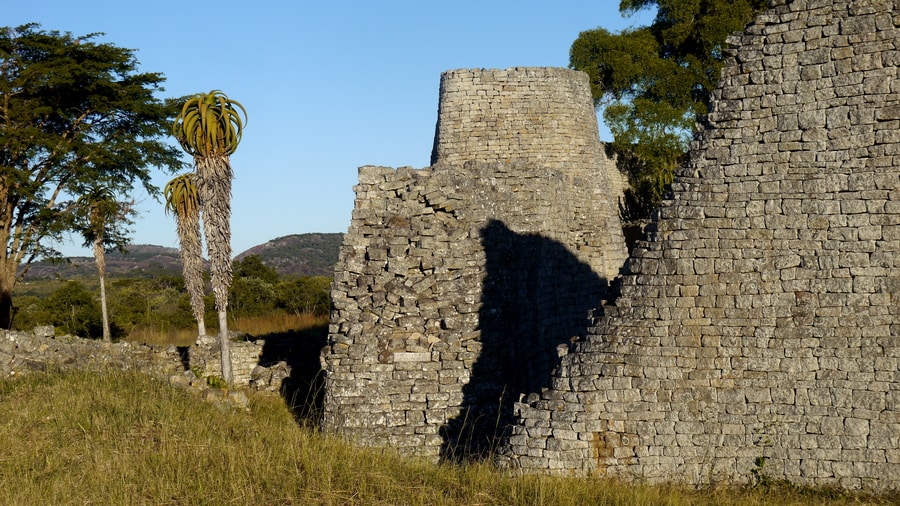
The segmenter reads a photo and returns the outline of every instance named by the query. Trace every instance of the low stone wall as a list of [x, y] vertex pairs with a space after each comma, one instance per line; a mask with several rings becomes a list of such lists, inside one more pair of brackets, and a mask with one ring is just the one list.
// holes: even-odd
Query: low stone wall
[[[136, 344], [125, 341], [110, 343], [71, 336], [55, 336], [53, 327], [39, 327], [30, 332], [0, 331], [0, 377], [8, 377], [37, 371], [56, 370], [102, 370], [106, 369], [139, 370], [162, 377], [179, 376], [189, 371], [189, 376], [204, 381], [207, 376], [220, 376], [220, 356], [216, 338], [207, 338], [199, 345], [184, 347], [169, 346], [161, 347]], [[281, 384], [270, 384], [271, 374], [266, 376], [266, 370], [278, 361], [263, 361], [263, 351], [266, 345], [265, 340], [251, 341], [233, 341], [232, 346], [232, 360], [236, 386], [251, 386], [255, 388], [278, 391]]]

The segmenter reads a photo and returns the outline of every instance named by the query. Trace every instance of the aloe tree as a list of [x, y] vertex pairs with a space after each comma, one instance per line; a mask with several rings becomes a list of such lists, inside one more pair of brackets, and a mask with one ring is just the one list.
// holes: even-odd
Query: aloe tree
[[197, 186], [194, 181], [194, 174], [188, 173], [177, 176], [164, 186], [165, 207], [166, 213], [170, 212], [175, 216], [184, 276], [185, 286], [190, 296], [192, 311], [198, 326], [198, 337], [206, 335], [203, 273], [202, 246], [200, 223], [200, 203]]
[[106, 290], [106, 272], [105, 253], [108, 245], [122, 250], [126, 242], [127, 226], [132, 224], [131, 217], [135, 213], [133, 203], [117, 199], [114, 190], [103, 186], [90, 189], [77, 200], [78, 215], [83, 217], [83, 225], [81, 233], [85, 240], [85, 246], [92, 247], [99, 278], [102, 321], [102, 339], [106, 342], [111, 342], [111, 333], [110, 329]]
[[222, 376], [229, 385], [233, 382], [227, 320], [228, 294], [232, 279], [230, 216], [231, 185], [233, 174], [230, 162], [230, 156], [239, 144], [246, 120], [246, 112], [242, 104], [229, 99], [222, 91], [214, 90], [207, 93], [196, 94], [187, 99], [173, 125], [173, 132], [183, 149], [193, 157], [196, 171], [196, 179], [210, 263], [211, 279], [219, 322], [219, 338], [221, 350]]

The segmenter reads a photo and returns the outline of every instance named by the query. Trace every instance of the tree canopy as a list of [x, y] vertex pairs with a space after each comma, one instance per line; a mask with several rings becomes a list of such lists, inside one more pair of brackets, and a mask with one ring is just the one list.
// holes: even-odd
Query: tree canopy
[[79, 232], [76, 200], [90, 188], [104, 187], [117, 195], [125, 195], [136, 185], [142, 185], [152, 196], [159, 192], [151, 183], [149, 169], [153, 166], [175, 170], [184, 166], [177, 148], [166, 142], [171, 120], [177, 112], [175, 102], [156, 98], [164, 79], [160, 73], [139, 73], [134, 51], [95, 41], [102, 33], [76, 37], [69, 33], [42, 30], [36, 23], [21, 26], [0, 28], [0, 246], [0, 327], [9, 328], [13, 288], [33, 260], [57, 254], [54, 247], [68, 232]]
[[717, 83], [725, 60], [725, 40], [731, 34], [742, 29], [767, 4], [767, 0], [620, 0], [620, 11], [625, 14], [657, 8], [653, 24], [612, 33], [602, 28], [582, 32], [574, 42], [570, 52], [570, 67], [589, 73], [594, 104], [604, 108], [604, 117], [614, 137], [612, 147], [627, 163], [632, 188], [646, 212], [659, 205], [665, 185], [671, 182], [673, 172], [687, 151], [695, 124], [707, 113], [710, 95]]

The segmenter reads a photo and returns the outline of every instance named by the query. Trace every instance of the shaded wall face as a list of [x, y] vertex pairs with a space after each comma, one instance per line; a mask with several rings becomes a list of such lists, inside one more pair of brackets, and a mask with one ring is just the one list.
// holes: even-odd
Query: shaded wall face
[[[548, 386], [549, 374], [571, 342], [588, 334], [592, 310], [607, 293], [607, 281], [591, 268], [590, 248], [580, 252], [575, 243], [586, 231], [572, 230], [572, 214], [589, 212], [592, 192], [562, 174], [525, 165], [469, 163], [465, 167], [417, 170], [368, 167], [361, 170], [353, 223], [343, 245], [333, 290], [334, 310], [329, 345], [323, 357], [326, 373], [325, 425], [363, 443], [431, 457], [466, 458], [496, 447], [511, 420], [513, 405], [523, 395]], [[533, 180], [511, 177], [521, 173], [534, 174]]]
[[514, 402], [532, 390], [544, 389], [561, 352], [557, 348], [587, 334], [591, 310], [606, 293], [607, 279], [619, 273], [627, 255], [617, 212], [622, 180], [603, 153], [586, 74], [564, 69], [517, 68], [504, 70], [451, 71], [443, 74], [432, 166], [421, 170], [362, 167], [352, 221], [340, 253], [332, 295], [334, 306], [328, 346], [322, 355], [326, 378], [324, 425], [365, 444], [393, 447], [405, 453], [448, 458], [467, 457], [495, 447], [506, 434]]
[[[900, 102], [897, 49], [899, 35], [897, 2], [793, 2], [769, 10], [739, 38], [735, 61], [726, 68], [709, 117], [709, 125], [693, 148], [690, 165], [676, 177], [673, 199], [662, 206], [654, 240], [636, 249], [613, 312], [576, 352], [565, 357], [551, 388], [540, 399], [518, 406], [522, 414], [510, 442], [511, 464], [526, 468], [613, 474], [699, 483], [721, 480], [748, 481], [768, 472], [768, 477], [805, 483], [886, 489], [900, 487], [897, 442], [900, 438], [900, 156]], [[549, 418], [553, 436], [532, 437], [533, 429]]]

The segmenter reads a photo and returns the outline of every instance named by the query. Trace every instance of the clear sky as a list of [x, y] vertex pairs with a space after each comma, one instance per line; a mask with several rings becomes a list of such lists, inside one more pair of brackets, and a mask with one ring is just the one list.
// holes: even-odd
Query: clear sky
[[[359, 165], [425, 167], [429, 162], [437, 114], [440, 72], [461, 68], [506, 68], [518, 66], [568, 66], [569, 47], [580, 32], [600, 26], [614, 31], [651, 22], [652, 14], [644, 13], [622, 19], [616, 0], [572, 1], [493, 0], [413, 1], [356, 1], [258, 0], [254, 1], [162, 0], [143, 2], [131, 0], [34, 0], [5, 2], [1, 24], [12, 27], [34, 21], [44, 28], [79, 35], [104, 32], [97, 40], [136, 50], [141, 72], [161, 72], [166, 78], [164, 96], [173, 97], [219, 89], [245, 106], [250, 116], [241, 145], [231, 159], [235, 175], [233, 190], [232, 243], [235, 254], [280, 236], [313, 232], [345, 232], [350, 222]], [[174, 220], [163, 213], [163, 206], [141, 190], [136, 193], [142, 212], [135, 227], [132, 243], [177, 247]], [[76, 242], [59, 245], [65, 255], [91, 255]], [[173, 175], [154, 170], [154, 183], [161, 188]], [[601, 138], [609, 134], [601, 122]]]

